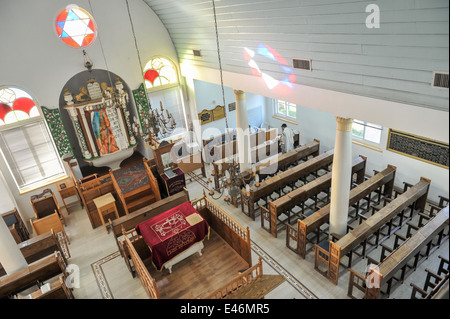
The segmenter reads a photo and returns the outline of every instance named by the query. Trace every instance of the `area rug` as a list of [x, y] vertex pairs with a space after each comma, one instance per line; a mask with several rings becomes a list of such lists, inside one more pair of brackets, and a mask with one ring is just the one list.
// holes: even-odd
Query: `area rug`
[[144, 163], [141, 163], [134, 166], [129, 167], [122, 170], [114, 171], [113, 173], [116, 180], [123, 194], [128, 193], [145, 185], [149, 185], [149, 181], [145, 169]]

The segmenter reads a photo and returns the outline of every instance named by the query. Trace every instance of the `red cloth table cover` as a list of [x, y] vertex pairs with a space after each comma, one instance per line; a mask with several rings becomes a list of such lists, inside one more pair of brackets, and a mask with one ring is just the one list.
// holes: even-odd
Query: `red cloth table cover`
[[[152, 261], [158, 271], [161, 271], [163, 265], [196, 243], [204, 240], [209, 234], [210, 226], [206, 221], [195, 209], [190, 202], [186, 202], [137, 225], [135, 229], [139, 235], [141, 235], [146, 243], [149, 247], [152, 253]], [[194, 214], [198, 214], [197, 219], [199, 221], [192, 225], [185, 218]]]

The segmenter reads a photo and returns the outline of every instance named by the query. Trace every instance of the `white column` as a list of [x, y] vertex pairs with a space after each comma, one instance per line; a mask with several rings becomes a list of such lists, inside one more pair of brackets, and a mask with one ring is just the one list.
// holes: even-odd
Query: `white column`
[[8, 275], [27, 267], [28, 265], [4, 220], [0, 214], [0, 262]]
[[352, 129], [353, 119], [343, 118], [336, 116], [337, 127], [332, 172], [331, 194], [330, 213], [330, 234], [333, 233], [339, 236], [346, 234], [348, 213], [349, 209], [349, 199], [351, 183], [352, 159]]
[[236, 99], [236, 105], [237, 145], [237, 149], [238, 153], [241, 172], [245, 171], [251, 167], [250, 160], [251, 160], [250, 153], [251, 148], [250, 141], [250, 134], [246, 103], [245, 96], [245, 92], [238, 90], [234, 90], [235, 95]]

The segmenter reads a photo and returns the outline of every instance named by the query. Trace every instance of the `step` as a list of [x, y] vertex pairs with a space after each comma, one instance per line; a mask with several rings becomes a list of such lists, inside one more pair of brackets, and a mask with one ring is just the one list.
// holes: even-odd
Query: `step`
[[125, 199], [126, 200], [134, 196], [146, 191], [151, 190], [151, 186], [148, 184], [145, 185], [140, 187], [134, 190], [127, 193], [123, 193], [123, 195]]
[[148, 205], [152, 203], [156, 202], [156, 198], [154, 194], [152, 193], [141, 197], [135, 200], [127, 202], [126, 204], [129, 212], [130, 213]]

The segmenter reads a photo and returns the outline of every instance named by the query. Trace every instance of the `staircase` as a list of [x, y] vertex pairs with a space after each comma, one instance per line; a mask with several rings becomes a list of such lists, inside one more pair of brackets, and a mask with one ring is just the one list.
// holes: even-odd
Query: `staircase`
[[124, 168], [113, 172], [110, 174], [117, 193], [122, 202], [126, 214], [131, 213], [141, 208], [151, 204], [161, 199], [158, 184], [150, 169], [147, 164], [145, 158], [142, 163]]

